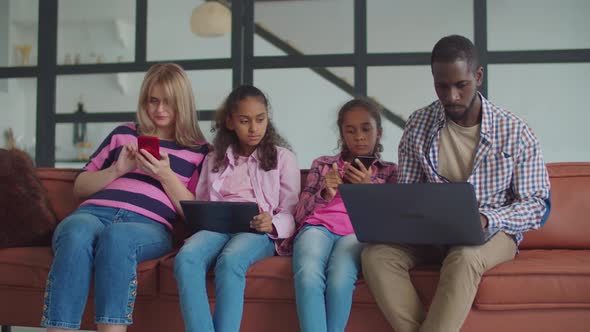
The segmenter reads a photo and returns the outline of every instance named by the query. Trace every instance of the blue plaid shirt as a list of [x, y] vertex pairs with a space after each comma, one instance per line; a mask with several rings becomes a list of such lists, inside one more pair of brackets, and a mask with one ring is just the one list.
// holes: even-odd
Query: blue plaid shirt
[[[537, 138], [524, 121], [513, 114], [493, 104], [480, 95], [482, 106], [481, 138], [476, 150], [473, 169], [467, 181], [473, 185], [479, 205], [480, 213], [488, 218], [487, 236], [491, 236], [498, 231], [502, 231], [515, 237], [518, 244], [522, 241], [523, 232], [541, 227], [547, 216], [550, 206], [549, 198], [550, 186], [548, 175]], [[444, 108], [439, 100], [430, 105], [413, 113], [408, 121], [399, 146], [398, 183], [447, 182], [437, 171], [440, 136], [440, 132], [447, 122]]]

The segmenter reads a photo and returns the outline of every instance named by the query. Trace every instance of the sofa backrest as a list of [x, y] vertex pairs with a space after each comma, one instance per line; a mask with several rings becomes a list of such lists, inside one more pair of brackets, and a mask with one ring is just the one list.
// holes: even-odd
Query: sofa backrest
[[[524, 249], [547, 248], [590, 249], [590, 162], [587, 163], [558, 163], [548, 164], [551, 184], [551, 198], [552, 208], [550, 216], [544, 227], [538, 230], [525, 233], [524, 240], [520, 247]], [[50, 202], [60, 221], [77, 207], [78, 203], [73, 195], [73, 183], [78, 171], [70, 169], [38, 168], [37, 172], [48, 192]], [[301, 170], [301, 189], [304, 187], [308, 170]]]
[[545, 225], [539, 230], [524, 233], [524, 240], [519, 247], [524, 249], [547, 248], [590, 249], [590, 162], [584, 163], [551, 163], [547, 165], [550, 177], [551, 187], [551, 213]]
[[60, 221], [76, 209], [79, 204], [73, 193], [73, 184], [79, 170], [69, 169], [43, 168], [37, 168], [37, 174], [48, 192], [48, 196], [53, 210]]
[[[53, 210], [60, 221], [76, 209], [80, 202], [79, 203], [73, 194], [73, 183], [80, 170], [74, 169], [40, 168], [36, 168], [37, 174], [43, 184], [47, 189], [50, 202]], [[304, 187], [308, 170], [301, 170], [301, 189]]]

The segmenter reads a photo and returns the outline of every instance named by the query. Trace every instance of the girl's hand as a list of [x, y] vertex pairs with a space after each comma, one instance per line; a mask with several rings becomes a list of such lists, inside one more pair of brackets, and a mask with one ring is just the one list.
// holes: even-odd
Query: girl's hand
[[161, 159], [160, 161], [153, 156], [145, 149], [141, 149], [136, 155], [136, 160], [138, 168], [158, 181], [162, 182], [174, 175], [170, 167], [169, 155], [165, 152], [160, 151]]
[[269, 233], [273, 232], [272, 217], [269, 213], [265, 212], [262, 213], [254, 217], [252, 221], [250, 223], [250, 227], [254, 229], [258, 232], [265, 233]]
[[354, 159], [354, 163], [360, 168], [358, 169], [349, 164], [348, 164], [345, 170], [344, 178], [349, 182], [353, 184], [359, 184], [361, 183], [368, 184], [372, 183], [371, 180], [373, 172], [370, 166], [368, 170], [359, 159]]
[[325, 188], [321, 196], [327, 201], [331, 201], [336, 194], [338, 189], [338, 185], [342, 184], [343, 182], [338, 170], [337, 163], [332, 163], [332, 169], [329, 170], [324, 179], [324, 186]]
[[114, 165], [117, 178], [136, 169], [137, 167], [136, 159], [137, 151], [137, 145], [134, 143], [128, 143], [123, 146], [116, 162]]

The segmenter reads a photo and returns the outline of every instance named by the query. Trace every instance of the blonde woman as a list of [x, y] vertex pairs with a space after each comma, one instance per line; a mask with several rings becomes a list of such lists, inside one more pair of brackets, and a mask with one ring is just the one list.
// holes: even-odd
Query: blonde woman
[[[124, 331], [131, 324], [137, 285], [136, 267], [138, 263], [159, 257], [171, 250], [171, 236], [172, 222], [180, 211], [179, 201], [193, 199], [203, 159], [208, 152], [208, 146], [197, 124], [194, 98], [189, 80], [182, 68], [174, 64], [158, 64], [149, 69], [142, 84], [137, 111], [137, 124], [130, 123], [121, 125], [113, 130], [95, 152], [74, 183], [74, 192], [83, 202], [79, 208], [59, 224], [53, 237], [54, 260], [48, 277], [42, 323], [50, 332], [79, 329], [93, 274], [95, 285], [95, 319], [99, 331]], [[160, 142], [160, 160], [144, 149], [138, 150], [137, 138], [140, 134], [158, 137]]]

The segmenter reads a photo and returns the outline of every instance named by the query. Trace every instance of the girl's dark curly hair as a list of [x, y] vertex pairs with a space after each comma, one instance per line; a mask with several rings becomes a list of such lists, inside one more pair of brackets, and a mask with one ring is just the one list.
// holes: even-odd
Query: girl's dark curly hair
[[[345, 114], [355, 108], [361, 108], [366, 110], [375, 121], [377, 129], [382, 129], [382, 122], [381, 117], [382, 109], [374, 102], [368, 99], [358, 98], [348, 101], [339, 109], [337, 123], [340, 136], [338, 142], [338, 148], [340, 149], [342, 158], [346, 160], [352, 157], [349, 149], [346, 145], [343, 138], [343, 129], [342, 127]], [[383, 147], [379, 137], [374, 147], [373, 154], [378, 158], [380, 158], [380, 153], [383, 152]]]
[[[226, 153], [227, 149], [231, 146], [235, 152], [239, 150], [239, 140], [235, 132], [226, 128], [226, 119], [231, 118], [232, 114], [237, 111], [240, 102], [248, 98], [255, 98], [263, 103], [269, 114], [269, 105], [268, 100], [262, 91], [255, 87], [250, 85], [243, 85], [233, 90], [216, 112], [213, 127], [210, 131], [216, 134], [213, 140], [214, 157], [215, 157], [213, 172], [217, 172], [227, 166]], [[271, 121], [269, 116], [265, 134], [257, 147], [257, 154], [262, 169], [267, 171], [277, 168], [277, 146], [285, 147], [290, 150], [290, 146], [284, 138], [279, 135]], [[236, 159], [239, 156], [235, 154]]]

